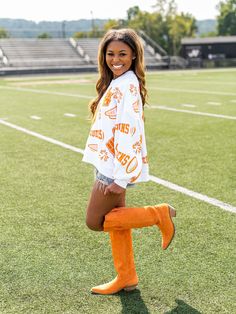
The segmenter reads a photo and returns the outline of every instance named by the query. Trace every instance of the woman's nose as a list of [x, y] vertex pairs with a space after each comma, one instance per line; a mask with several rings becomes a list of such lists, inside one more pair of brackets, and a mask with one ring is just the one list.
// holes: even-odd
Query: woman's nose
[[119, 55], [114, 55], [113, 58], [114, 61], [118, 61], [119, 59]]

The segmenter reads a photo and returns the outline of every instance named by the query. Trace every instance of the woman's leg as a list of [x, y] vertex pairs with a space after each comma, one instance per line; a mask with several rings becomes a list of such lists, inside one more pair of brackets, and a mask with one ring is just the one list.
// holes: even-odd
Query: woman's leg
[[106, 186], [101, 182], [97, 180], [96, 180], [93, 187], [90, 198], [87, 208], [86, 221], [87, 226], [92, 230], [97, 231], [103, 231], [103, 227], [104, 219], [105, 215], [110, 212], [113, 208], [118, 207], [124, 207], [125, 205], [125, 190], [123, 194], [116, 195], [118, 194], [112, 194], [104, 195], [104, 193]]
[[[132, 232], [130, 228], [129, 230], [113, 231], [109, 232], [112, 251], [113, 260], [117, 275], [115, 279], [103, 285], [92, 287], [91, 292], [99, 294], [113, 294], [123, 289], [130, 291], [136, 288], [138, 280], [135, 267], [132, 243]], [[93, 188], [87, 210], [86, 222], [88, 227], [93, 230], [99, 231], [103, 231], [104, 216], [116, 207], [125, 207], [125, 192], [119, 195], [111, 194], [105, 196], [104, 191], [106, 186], [99, 181], [96, 181]]]

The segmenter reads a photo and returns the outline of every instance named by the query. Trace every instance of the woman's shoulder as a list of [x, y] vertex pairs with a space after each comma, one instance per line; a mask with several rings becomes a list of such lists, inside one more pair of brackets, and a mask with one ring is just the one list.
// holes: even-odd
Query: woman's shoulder
[[130, 89], [131, 86], [137, 87], [139, 86], [139, 82], [136, 75], [133, 71], [130, 70], [123, 74], [117, 81], [115, 79], [114, 82], [114, 86], [119, 87], [121, 89], [125, 90]]

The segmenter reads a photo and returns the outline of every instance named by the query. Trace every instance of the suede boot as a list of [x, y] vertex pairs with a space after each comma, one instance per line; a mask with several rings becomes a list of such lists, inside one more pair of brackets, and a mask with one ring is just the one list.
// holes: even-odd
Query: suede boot
[[123, 289], [127, 291], [130, 291], [135, 289], [138, 283], [138, 279], [135, 268], [132, 243], [132, 238], [131, 229], [121, 230], [110, 231], [110, 237], [114, 264], [117, 274], [116, 278], [110, 282], [92, 288], [91, 292], [98, 294], [105, 294], [103, 295], [113, 294]]
[[108, 232], [116, 230], [125, 230], [135, 228], [140, 228], [154, 225], [158, 226], [162, 235], [162, 247], [165, 251], [170, 244], [173, 238], [175, 233], [175, 228], [171, 218], [176, 216], [176, 212], [174, 208], [167, 204], [161, 204], [156, 206], [134, 207], [129, 208], [127, 207], [123, 207], [115, 208], [105, 216], [104, 227], [104, 231]]

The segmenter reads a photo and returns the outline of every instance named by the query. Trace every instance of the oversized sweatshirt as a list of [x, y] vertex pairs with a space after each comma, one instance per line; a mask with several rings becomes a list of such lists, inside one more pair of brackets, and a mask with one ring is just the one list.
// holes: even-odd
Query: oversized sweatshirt
[[149, 181], [149, 170], [147, 158], [147, 152], [143, 116], [143, 108], [138, 79], [133, 71], [128, 71], [117, 78], [112, 80], [106, 91], [100, 101], [96, 111], [96, 117], [89, 134], [84, 152], [83, 161], [91, 164], [102, 174], [114, 180], [117, 185], [126, 188], [127, 184], [145, 181]]

